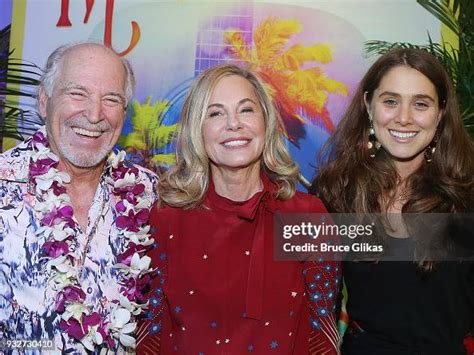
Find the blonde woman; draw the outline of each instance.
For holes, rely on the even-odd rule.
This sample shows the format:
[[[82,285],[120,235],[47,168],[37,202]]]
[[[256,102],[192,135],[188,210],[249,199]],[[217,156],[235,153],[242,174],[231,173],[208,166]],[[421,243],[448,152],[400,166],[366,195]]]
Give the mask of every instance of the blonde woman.
[[[191,89],[183,108],[177,145],[177,165],[161,178],[159,186],[160,203],[151,216],[152,225],[158,226],[154,235],[158,245],[150,254],[157,274],[149,295],[151,311],[140,329],[139,349],[141,353],[222,354],[280,354],[337,353],[337,334],[334,315],[336,294],[339,287],[339,266],[335,263],[286,261],[277,263],[273,256],[273,216],[275,212],[326,212],[325,208],[318,198],[294,191],[300,173],[289,154],[280,135],[279,119],[271,100],[257,76],[251,72],[232,65],[224,65],[209,69],[199,76]]]

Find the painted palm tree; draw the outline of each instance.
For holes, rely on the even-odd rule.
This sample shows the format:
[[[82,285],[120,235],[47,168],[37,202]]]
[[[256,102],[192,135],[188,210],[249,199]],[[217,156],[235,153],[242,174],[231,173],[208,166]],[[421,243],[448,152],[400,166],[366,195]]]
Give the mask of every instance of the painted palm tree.
[[[162,171],[168,166],[175,163],[174,153],[165,153],[164,148],[174,140],[177,128],[177,124],[167,125],[163,125],[164,113],[169,106],[168,101],[157,101],[151,105],[151,97],[147,97],[145,103],[141,104],[137,101],[132,102],[133,113],[131,118],[132,130],[129,134],[123,135],[120,138],[118,144],[126,150],[134,161],[155,171]]]
[[[326,44],[317,44],[310,46],[295,44],[288,48],[286,47],[292,36],[300,32],[302,28],[301,22],[292,19],[286,20],[269,17],[260,24],[253,33],[254,47],[246,42],[242,32],[238,30],[232,30],[226,31],[224,39],[230,46],[230,53],[236,59],[245,62],[262,77],[274,99],[283,119],[286,137],[298,147],[298,140],[305,137],[304,124],[308,121],[320,125],[330,133],[335,129],[326,105],[329,94],[348,95],[348,89],[345,84],[329,78],[324,72],[322,68],[314,63],[326,64],[332,61],[332,52],[330,46]]]

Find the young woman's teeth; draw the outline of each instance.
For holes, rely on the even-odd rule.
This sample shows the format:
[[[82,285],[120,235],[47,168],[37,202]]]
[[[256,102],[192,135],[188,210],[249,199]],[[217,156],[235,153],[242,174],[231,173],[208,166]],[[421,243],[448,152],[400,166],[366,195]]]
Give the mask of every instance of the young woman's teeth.
[[[73,130],[75,133],[83,136],[92,137],[99,137],[101,134],[101,132],[97,131],[91,131],[81,128],[74,127]]]
[[[389,130],[390,134],[395,137],[398,138],[410,138],[414,137],[417,133],[418,132],[402,132],[393,130]]]
[[[248,140],[236,140],[232,141],[229,141],[224,143],[224,146],[234,147],[236,146],[240,146],[244,145],[248,143]]]

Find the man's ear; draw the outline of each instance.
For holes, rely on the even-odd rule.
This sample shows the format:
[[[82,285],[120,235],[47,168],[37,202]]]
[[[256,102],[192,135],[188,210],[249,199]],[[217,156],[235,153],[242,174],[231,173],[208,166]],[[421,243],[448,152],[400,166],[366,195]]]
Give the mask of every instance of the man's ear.
[[[38,107],[41,117],[46,118],[47,116],[47,103],[49,98],[48,97],[43,86],[41,86],[39,87],[38,96]]]

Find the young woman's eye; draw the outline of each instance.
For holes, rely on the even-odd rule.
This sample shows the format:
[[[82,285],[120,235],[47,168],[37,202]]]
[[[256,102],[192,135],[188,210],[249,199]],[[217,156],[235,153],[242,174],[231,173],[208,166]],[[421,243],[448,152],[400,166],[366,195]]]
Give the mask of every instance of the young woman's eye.
[[[425,102],[417,102],[416,101],[415,106],[420,109],[425,109],[429,107],[429,105]]]
[[[395,106],[399,103],[394,99],[387,99],[383,101],[383,103],[389,106]]]

